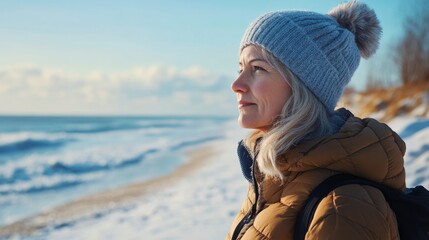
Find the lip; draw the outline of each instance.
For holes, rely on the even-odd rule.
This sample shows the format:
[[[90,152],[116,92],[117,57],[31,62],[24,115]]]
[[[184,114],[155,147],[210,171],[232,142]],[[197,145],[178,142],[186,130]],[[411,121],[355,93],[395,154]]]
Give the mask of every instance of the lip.
[[[238,108],[243,108],[248,106],[257,105],[254,103],[250,102],[242,100],[241,99],[238,103]]]

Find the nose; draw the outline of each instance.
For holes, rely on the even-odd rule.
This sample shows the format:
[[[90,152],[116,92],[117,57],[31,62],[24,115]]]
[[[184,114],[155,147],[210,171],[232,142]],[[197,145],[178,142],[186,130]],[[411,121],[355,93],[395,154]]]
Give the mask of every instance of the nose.
[[[240,73],[236,80],[232,82],[231,87],[232,90],[236,93],[240,93],[247,92],[248,87],[245,79],[244,72]]]

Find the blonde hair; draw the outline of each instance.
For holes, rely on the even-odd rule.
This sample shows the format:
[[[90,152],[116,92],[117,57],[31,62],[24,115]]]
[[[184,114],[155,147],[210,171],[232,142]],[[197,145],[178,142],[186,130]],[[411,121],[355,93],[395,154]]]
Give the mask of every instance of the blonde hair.
[[[285,175],[278,169],[277,158],[286,152],[301,141],[308,138],[313,138],[330,135],[334,132],[333,127],[329,119],[330,115],[327,109],[301,81],[277,59],[273,55],[263,48],[253,45],[260,50],[264,59],[274,68],[278,71],[291,87],[291,96],[284,105],[280,114],[276,119],[272,127],[268,132],[264,132],[257,130],[250,134],[243,142],[251,149],[255,149],[256,139],[263,137],[257,147],[258,153],[256,159],[260,171],[266,176],[278,179],[283,182]]]

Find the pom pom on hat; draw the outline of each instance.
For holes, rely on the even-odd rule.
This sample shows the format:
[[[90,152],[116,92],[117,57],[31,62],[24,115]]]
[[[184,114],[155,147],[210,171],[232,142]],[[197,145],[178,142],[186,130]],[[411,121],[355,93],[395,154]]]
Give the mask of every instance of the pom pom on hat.
[[[350,31],[355,35],[355,41],[360,51],[361,56],[366,59],[375,53],[379,45],[379,41],[382,30],[380,26],[379,22],[374,11],[367,6],[366,4],[355,1],[350,2],[341,4],[331,10],[328,15],[336,19],[339,24]]]

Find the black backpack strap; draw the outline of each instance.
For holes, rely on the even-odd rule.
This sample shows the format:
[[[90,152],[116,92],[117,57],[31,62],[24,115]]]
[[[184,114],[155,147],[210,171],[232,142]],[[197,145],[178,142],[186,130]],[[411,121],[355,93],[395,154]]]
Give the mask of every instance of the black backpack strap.
[[[308,198],[299,213],[295,224],[294,240],[304,240],[309,227],[312,220],[315,212],[321,200],[327,196],[331,192],[335,189],[341,186],[351,184],[357,184],[373,186],[373,187],[380,188],[382,184],[378,184],[369,180],[352,175],[348,174],[338,174],[328,178],[318,185],[310,194]]]

